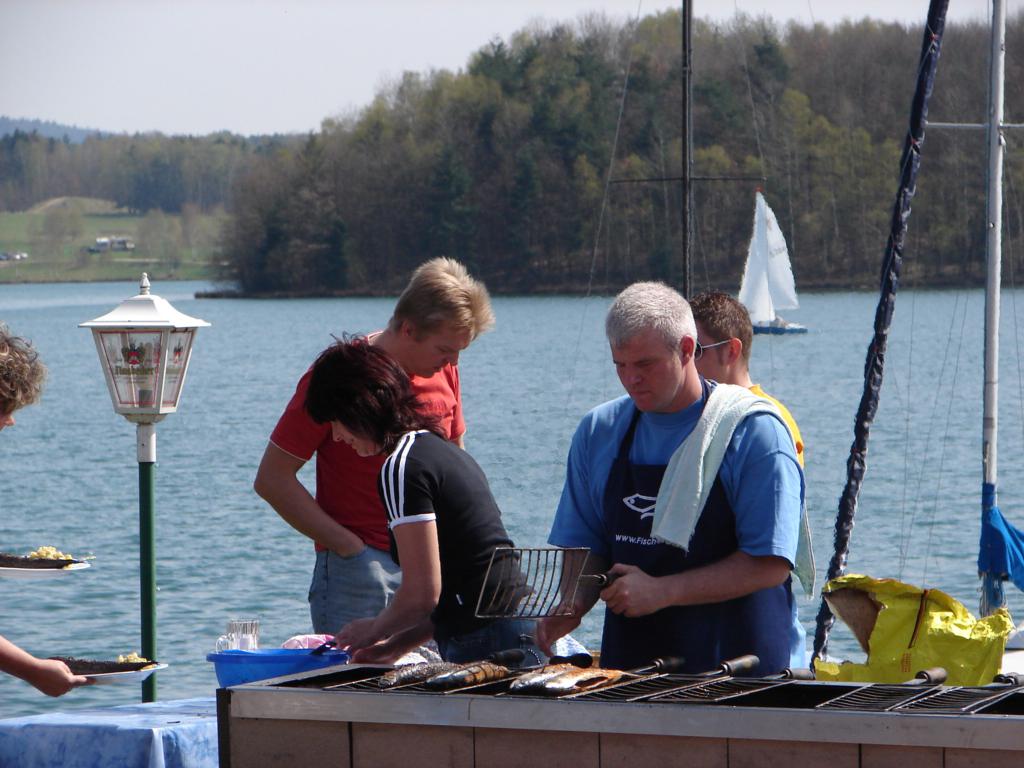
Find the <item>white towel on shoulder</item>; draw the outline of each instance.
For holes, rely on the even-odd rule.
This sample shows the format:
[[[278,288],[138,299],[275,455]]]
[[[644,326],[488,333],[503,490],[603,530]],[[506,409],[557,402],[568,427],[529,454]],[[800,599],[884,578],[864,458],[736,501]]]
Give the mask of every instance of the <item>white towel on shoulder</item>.
[[[667,466],[658,491],[652,527],[652,537],[685,550],[689,547],[696,525],[716,477],[735,429],[750,414],[769,411],[785,424],[779,411],[772,402],[736,385],[718,384],[708,397],[701,416],[692,432],[674,452]],[[801,511],[797,558],[794,570],[809,595],[813,592],[814,568],[805,506]]]

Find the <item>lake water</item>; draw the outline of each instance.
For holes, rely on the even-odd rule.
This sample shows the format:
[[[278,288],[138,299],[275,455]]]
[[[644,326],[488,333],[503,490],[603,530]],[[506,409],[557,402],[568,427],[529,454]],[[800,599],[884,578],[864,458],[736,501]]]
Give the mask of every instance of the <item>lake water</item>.
[[[389,317],[394,299],[254,300],[195,300],[204,284],[167,282],[152,287],[178,309],[211,322],[199,334],[180,410],[158,425],[156,485],[158,608],[158,658],[171,666],[159,675],[160,699],[212,695],[217,682],[206,656],[229,618],[258,616],[264,646],[310,630],[306,596],[312,559],[312,544],[288,527],[251,489],[266,440],[302,372],[334,334],[380,329]],[[35,342],[51,372],[41,403],[17,413],[17,425],[0,435],[0,470],[5,481],[0,503],[0,551],[25,552],[45,544],[95,558],[91,569],[50,579],[0,580],[0,632],[35,654],[108,658],[139,648],[138,487],[134,427],[113,413],[89,331],[77,328],[138,291],[132,283],[0,285],[0,319]],[[976,611],[983,294],[970,292],[904,292],[899,299],[880,411],[876,420],[849,563],[851,571],[902,579],[948,591]],[[498,325],[463,354],[461,369],[468,425],[467,446],[486,471],[513,537],[520,546],[543,546],[562,483],[565,456],[572,431],[586,409],[620,393],[601,330],[609,298],[495,298]],[[805,336],[756,338],[752,366],[757,379],[794,412],[806,441],[808,496],[821,583],[831,552],[835,511],[842,488],[876,298],[863,293],[802,295],[802,308],[789,317],[812,328]],[[1008,292],[1003,300],[1001,508],[1024,525],[1021,398],[1017,305],[1024,293]],[[0,675],[0,717],[139,701],[137,684],[96,686],[50,700],[19,680]],[[834,656],[860,658],[850,633],[837,625],[830,648]],[[576,636],[595,647],[601,625],[589,618]],[[818,601],[801,600],[801,615],[811,637]],[[1012,593],[1010,610],[1022,614],[1020,597]],[[302,477],[312,487],[309,467]]]

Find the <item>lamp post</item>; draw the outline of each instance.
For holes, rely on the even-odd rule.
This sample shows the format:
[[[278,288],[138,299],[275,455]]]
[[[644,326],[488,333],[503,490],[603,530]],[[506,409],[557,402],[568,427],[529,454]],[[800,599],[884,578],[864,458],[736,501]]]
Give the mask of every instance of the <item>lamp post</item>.
[[[142,656],[156,660],[156,588],[153,467],[156,461],[156,441],[155,424],[176,410],[183,387],[197,329],[210,324],[177,311],[166,300],[150,293],[149,277],[143,272],[137,295],[127,299],[110,312],[78,326],[91,329],[115,412],[136,424],[139,473],[141,623]],[[143,702],[156,701],[156,678],[152,674],[142,684]]]

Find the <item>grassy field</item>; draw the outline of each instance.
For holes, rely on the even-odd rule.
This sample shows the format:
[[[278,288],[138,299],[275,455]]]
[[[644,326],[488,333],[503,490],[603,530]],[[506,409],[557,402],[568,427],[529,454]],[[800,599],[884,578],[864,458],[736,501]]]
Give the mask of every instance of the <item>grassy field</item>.
[[[120,280],[137,279],[143,270],[159,280],[177,279],[186,280],[214,278],[218,236],[225,214],[206,214],[193,211],[175,215],[154,212],[136,215],[117,208],[108,201],[85,198],[54,198],[23,212],[0,212],[0,252],[26,252],[29,258],[18,261],[0,261],[0,283]],[[87,247],[94,244],[97,237],[121,236],[130,238],[137,244],[133,251],[89,253]]]

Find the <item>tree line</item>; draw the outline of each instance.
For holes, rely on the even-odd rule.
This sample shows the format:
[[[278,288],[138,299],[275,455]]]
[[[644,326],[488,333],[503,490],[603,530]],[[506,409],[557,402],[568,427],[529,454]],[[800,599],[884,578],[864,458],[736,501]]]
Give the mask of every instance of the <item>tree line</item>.
[[[201,137],[167,136],[157,133],[129,135],[91,134],[76,143],[67,134],[60,139],[34,131],[15,130],[0,137],[0,211],[20,211],[53,197],[80,196],[109,200],[130,211],[142,213],[157,209],[165,213],[179,213],[188,204],[207,212],[229,206],[234,185],[255,156],[275,152],[278,148],[299,141],[294,137],[243,137],[224,132]]]
[[[326,120],[319,131],[300,138],[253,141],[225,135],[196,138],[150,136],[90,138],[79,148],[26,135],[0,140],[0,205],[14,207],[44,193],[50,179],[67,172],[70,184],[103,180],[109,197],[138,210],[224,203],[231,214],[221,240],[224,277],[251,294],[395,291],[422,260],[442,253],[462,260],[498,292],[612,290],[637,278],[679,282],[681,233],[682,86],[680,12],[665,12],[621,25],[595,15],[567,24],[531,27],[478,48],[461,72],[406,73],[359,112]],[[693,32],[693,273],[696,287],[738,288],[752,223],[755,187],[762,187],[789,242],[798,284],[804,287],[871,287],[876,281],[891,214],[923,29],[867,20],[834,26],[787,24],[740,15],[725,25],[698,21]],[[982,132],[928,129],[905,253],[904,281],[919,285],[979,282],[984,265],[986,158]],[[982,123],[986,115],[988,28],[979,22],[947,25],[929,119]],[[1005,242],[1011,271],[1020,259],[1024,157],[1009,133],[1006,169]],[[1007,28],[1006,120],[1021,113],[1024,16],[1017,15]],[[20,184],[8,177],[12,144],[21,145]],[[31,153],[68,159],[42,162]]]

